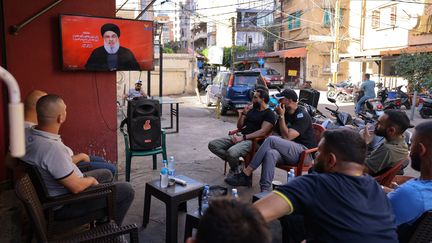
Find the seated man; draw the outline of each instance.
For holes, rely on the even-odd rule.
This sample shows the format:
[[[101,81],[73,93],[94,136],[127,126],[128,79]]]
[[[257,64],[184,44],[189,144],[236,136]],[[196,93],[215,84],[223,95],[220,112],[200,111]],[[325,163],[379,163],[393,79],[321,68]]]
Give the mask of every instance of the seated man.
[[[365,172],[373,176],[377,176],[387,169],[391,168],[401,160],[408,157],[408,148],[403,135],[407,128],[411,127],[409,119],[404,111],[396,110],[386,110],[383,115],[379,118],[375,128],[375,135],[384,137],[385,141],[369,154],[366,159],[365,164]],[[367,128],[364,131],[363,136],[368,144],[371,140],[371,136]]]
[[[384,192],[372,177],[363,174],[363,168],[366,152],[366,144],[357,132],[347,129],[326,130],[318,146],[315,168],[318,173],[309,174],[298,177],[286,184],[278,187],[266,197],[258,201],[254,205],[261,213],[267,222],[274,220],[288,214],[296,213],[303,216],[306,229],[307,241],[331,242],[397,242],[396,229],[393,212]],[[301,227],[304,224],[297,224]]]
[[[370,74],[366,73],[364,76],[363,81],[360,86],[360,91],[364,93],[364,94],[357,102],[355,108],[355,113],[358,114],[360,113],[365,102],[369,99],[374,98],[376,97],[375,90],[375,82],[371,80],[370,79]]]
[[[407,242],[408,239],[413,231],[413,224],[423,213],[432,209],[432,126],[432,121],[424,122],[416,126],[412,142],[411,155],[411,165],[413,169],[420,172],[420,177],[406,182],[387,195],[392,206],[395,216],[395,221],[398,226],[399,235],[401,242]]]
[[[74,164],[76,164],[79,166],[90,166],[90,170],[93,169],[101,169],[101,168],[110,170],[113,175],[115,175],[117,170],[115,165],[111,164],[101,157],[97,156],[90,156],[84,153],[81,153],[74,155],[73,151],[68,147],[66,146]],[[46,92],[38,90],[34,90],[27,95],[24,106],[25,110],[24,117],[25,115],[25,128],[29,128],[33,126],[37,125],[38,121],[37,119],[36,104],[39,99],[47,94]]]
[[[244,169],[242,173],[228,178],[226,182],[233,186],[244,186],[250,184],[253,171],[263,164],[260,182],[261,191],[267,191],[271,190],[271,183],[274,177],[274,172],[276,163],[283,163],[295,165],[298,162],[300,154],[306,149],[316,147],[311,118],[307,112],[303,108],[298,106],[297,102],[298,98],[296,93],[289,88],[274,96],[279,100],[280,104],[275,110],[279,116],[278,122],[276,123],[275,130],[282,137],[276,136],[271,136],[266,139],[260,147],[248,167]],[[313,158],[309,157],[309,159],[306,163],[310,162]]]
[[[201,218],[199,226],[195,239],[189,238],[185,243],[218,243],[222,242],[239,243],[271,243],[271,236],[270,231],[266,223],[258,211],[250,206],[237,200],[222,198],[211,201],[209,207]]]
[[[45,95],[39,99],[36,106],[38,123],[39,124],[26,130],[26,153],[21,159],[26,162],[37,167],[48,190],[50,196],[57,196],[69,193],[78,193],[92,186],[112,180],[112,175],[107,169],[98,169],[83,174],[72,161],[71,157],[66,146],[62,142],[59,134],[59,130],[61,126],[66,119],[66,106],[61,98],[56,95]],[[116,210],[115,221],[120,226],[134,197],[134,191],[129,183],[123,182],[114,183],[116,188],[115,202]],[[71,204],[65,205],[55,211],[55,217],[59,219],[81,216],[87,213],[104,208],[106,203],[105,199],[89,200],[86,204]]]
[[[222,159],[229,162],[230,168],[229,176],[238,172],[239,158],[247,155],[251,148],[252,144],[252,139],[266,135],[270,132],[275,122],[275,114],[268,108],[269,96],[268,91],[260,89],[255,92],[253,97],[252,104],[245,107],[243,111],[240,115],[237,122],[237,128],[242,132],[232,136],[228,136],[210,141],[208,145],[209,150]]]
[[[135,83],[135,87],[130,89],[128,92],[128,93],[124,98],[127,100],[131,100],[137,98],[147,98],[147,97],[146,93],[142,90],[142,82],[141,80],[137,80]]]

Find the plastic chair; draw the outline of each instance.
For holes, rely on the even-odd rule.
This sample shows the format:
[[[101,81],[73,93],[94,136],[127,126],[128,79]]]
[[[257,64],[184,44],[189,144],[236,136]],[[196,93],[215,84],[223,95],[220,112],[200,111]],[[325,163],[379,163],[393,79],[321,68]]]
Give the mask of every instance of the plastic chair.
[[[18,198],[22,201],[33,224],[33,227],[36,232],[36,236],[39,242],[81,242],[85,241],[98,242],[122,242],[122,239],[118,236],[126,234],[130,234],[130,238],[132,242],[138,242],[138,229],[136,225],[131,225],[119,227],[112,221],[108,223],[86,231],[63,239],[54,239],[55,235],[49,234],[49,225],[44,216],[44,208],[54,208],[60,205],[58,202],[56,203],[41,204],[35,189],[29,176],[26,174],[20,179],[19,179],[15,185],[15,191]],[[66,227],[62,229],[71,229]]]
[[[166,144],[166,133],[162,128],[161,131],[161,140],[162,138],[161,146],[153,149],[147,150],[131,150],[129,144],[129,139],[128,134],[124,129],[124,125],[126,124],[125,119],[121,124],[120,126],[120,130],[124,137],[125,148],[126,160],[126,181],[129,182],[130,180],[131,161],[133,156],[149,156],[151,155],[153,159],[153,170],[157,170],[157,154],[162,154],[163,159],[167,161]]]
[[[380,185],[388,187],[390,186],[397,173],[400,171],[404,163],[408,158],[403,158],[405,159],[400,160],[397,164],[390,168],[380,175],[374,177],[375,179]]]
[[[48,190],[37,167],[26,163],[22,161],[19,161],[19,165],[30,179],[39,201],[42,205],[46,217],[47,231],[48,236],[53,235],[62,230],[79,226],[88,223],[92,226],[95,221],[107,217],[110,219],[114,219],[115,211],[114,206],[115,188],[113,183],[105,183],[90,187],[83,191],[77,194],[67,194],[53,197],[49,195]],[[85,204],[88,201],[94,199],[106,199],[106,208],[90,212],[82,216],[68,219],[55,219],[55,211],[53,205],[61,206],[61,205],[81,203]]]
[[[306,158],[311,154],[315,153],[318,149],[318,147],[305,150],[300,154],[299,162],[295,165],[288,165],[280,163],[276,164],[276,167],[280,169],[284,170],[288,172],[293,168],[295,172],[295,176],[301,176],[303,171],[307,171],[313,166],[312,163],[309,165],[304,165]],[[313,122],[312,127],[314,131],[315,139],[316,143],[318,144],[324,131],[325,131],[325,128],[319,124],[314,123]]]
[[[259,146],[258,147],[258,142],[263,140],[268,137],[271,133],[273,131],[269,130],[271,131],[265,136],[252,139],[252,145],[250,150],[247,154],[244,159],[244,167],[246,168],[250,163],[253,157]],[[229,131],[228,135],[233,135],[241,131],[240,129],[237,129]],[[226,175],[227,166],[228,162],[226,161],[225,160],[224,171],[224,175]]]

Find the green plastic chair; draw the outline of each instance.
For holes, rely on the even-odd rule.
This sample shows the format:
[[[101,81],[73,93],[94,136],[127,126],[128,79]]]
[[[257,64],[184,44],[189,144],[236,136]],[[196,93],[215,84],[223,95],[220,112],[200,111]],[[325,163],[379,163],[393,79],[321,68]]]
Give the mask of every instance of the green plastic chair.
[[[122,133],[124,137],[125,146],[126,162],[126,181],[129,182],[130,180],[131,161],[133,156],[149,156],[151,155],[153,159],[153,170],[157,170],[157,154],[162,154],[163,159],[167,161],[166,144],[166,133],[162,128],[161,131],[162,141],[161,146],[150,150],[141,150],[137,151],[135,150],[131,150],[129,144],[129,140],[128,133],[124,130],[124,126],[126,122],[122,122],[120,126],[120,130]]]

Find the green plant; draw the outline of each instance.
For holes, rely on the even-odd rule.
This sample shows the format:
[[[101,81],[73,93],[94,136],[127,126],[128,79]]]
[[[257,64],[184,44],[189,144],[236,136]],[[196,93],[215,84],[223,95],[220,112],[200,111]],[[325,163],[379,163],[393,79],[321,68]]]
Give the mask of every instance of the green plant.
[[[228,68],[230,67],[231,63],[231,47],[224,47],[223,54],[223,63],[222,65]],[[246,52],[247,48],[244,46],[235,46],[234,48],[234,52],[237,53],[242,53]]]
[[[422,53],[415,53],[411,54],[405,53],[398,58],[395,63],[395,70],[397,75],[407,80],[408,81],[410,90],[418,91],[420,87],[430,86],[432,78],[432,53],[420,52]]]
[[[172,48],[168,47],[164,47],[163,49],[163,53],[174,53],[174,50]]]

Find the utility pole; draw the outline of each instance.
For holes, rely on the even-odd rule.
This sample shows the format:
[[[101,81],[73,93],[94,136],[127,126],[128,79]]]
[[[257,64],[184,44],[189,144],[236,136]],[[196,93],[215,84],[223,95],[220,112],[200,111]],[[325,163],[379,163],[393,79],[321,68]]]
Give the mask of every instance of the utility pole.
[[[332,83],[337,83],[338,79],[339,59],[339,39],[340,19],[340,0],[336,0],[335,6],[334,23],[334,31],[335,39],[333,44],[332,55],[331,54],[332,59],[331,68],[333,76],[332,77]]]
[[[234,65],[235,49],[234,51],[235,45],[235,17],[233,17],[231,18],[232,30],[232,38],[231,55],[231,70],[234,71]]]

